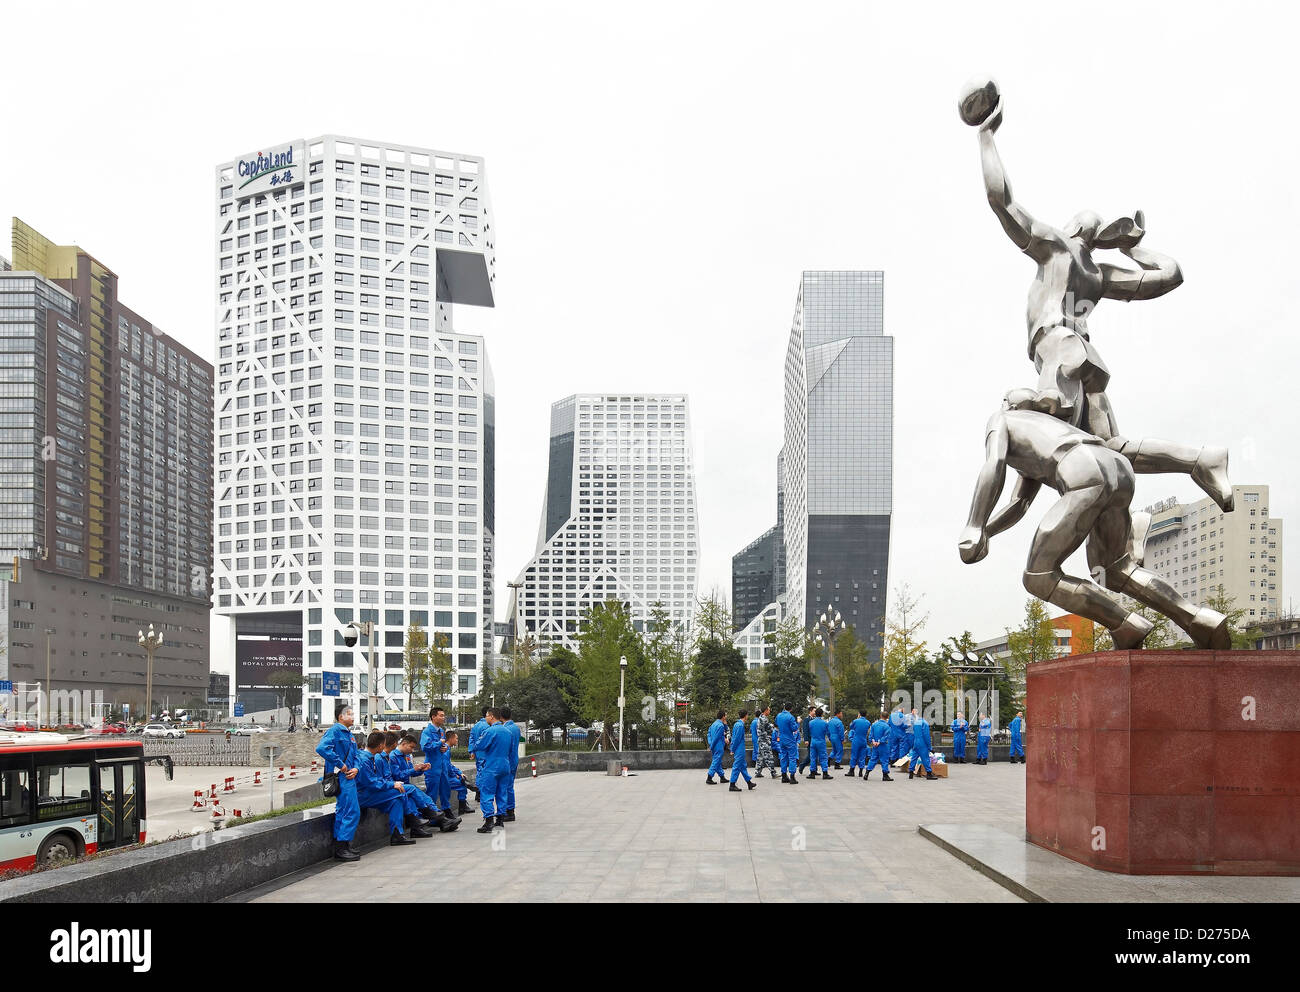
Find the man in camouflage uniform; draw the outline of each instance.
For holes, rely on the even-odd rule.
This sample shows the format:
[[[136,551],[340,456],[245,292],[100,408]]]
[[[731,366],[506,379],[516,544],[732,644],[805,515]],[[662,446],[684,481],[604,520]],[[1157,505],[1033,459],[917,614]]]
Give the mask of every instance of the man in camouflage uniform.
[[[770,706],[765,705],[756,721],[757,727],[757,747],[755,751],[756,773],[760,778],[764,768],[770,769],[773,779],[778,765],[772,749],[771,740],[773,729],[773,724],[770,715]]]

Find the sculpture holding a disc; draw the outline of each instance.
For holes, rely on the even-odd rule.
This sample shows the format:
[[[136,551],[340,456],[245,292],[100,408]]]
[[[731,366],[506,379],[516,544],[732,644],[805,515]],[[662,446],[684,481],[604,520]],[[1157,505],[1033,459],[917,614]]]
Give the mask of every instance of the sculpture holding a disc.
[[[1170,618],[1201,648],[1230,648],[1226,617],[1216,611],[1187,602],[1165,580],[1141,566],[1148,515],[1131,511],[1135,474],[1176,473],[1189,475],[1226,513],[1234,508],[1225,448],[1192,446],[1158,439],[1130,439],[1120,434],[1106,391],[1111,376],[1089,336],[1088,318],[1101,299],[1148,300],[1179,287],[1183,277],[1175,260],[1142,246],[1146,231],[1141,210],[1103,226],[1100,216],[1085,210],[1059,229],[1033,217],[1013,197],[993,138],[1004,118],[1001,95],[992,79],[978,79],[967,85],[959,101],[959,116],[978,131],[985,188],[990,205],[1009,238],[1037,264],[1027,309],[1028,353],[1038,373],[1037,389],[1011,389],[986,430],[986,458],[958,548],[968,564],[984,558],[989,538],[1019,521],[1044,484],[1058,491],[1061,500],[1047,512],[1035,535],[1024,576],[1025,587],[1037,597],[1107,626],[1118,648],[1138,648],[1152,628],[1150,622],[1125,607],[1118,594],[1125,594]],[[1063,563],[1085,542],[1093,579],[1066,575]],[[1008,467],[1018,474],[1010,503],[994,513]],[[1137,265],[1137,269],[1093,260],[1095,251],[1117,250]]]

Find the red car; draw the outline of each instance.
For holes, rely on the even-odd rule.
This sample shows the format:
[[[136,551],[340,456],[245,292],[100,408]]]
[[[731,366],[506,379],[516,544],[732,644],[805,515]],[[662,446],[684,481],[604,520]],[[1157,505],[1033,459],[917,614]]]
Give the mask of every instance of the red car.
[[[103,725],[98,732],[104,735],[119,735],[127,733],[127,728],[122,723],[111,723]]]

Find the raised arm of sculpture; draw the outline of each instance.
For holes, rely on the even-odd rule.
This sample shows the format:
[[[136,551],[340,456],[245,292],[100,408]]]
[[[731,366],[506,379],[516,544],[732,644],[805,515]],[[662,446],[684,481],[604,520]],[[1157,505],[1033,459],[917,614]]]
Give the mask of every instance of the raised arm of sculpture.
[[[1047,255],[1046,245],[1056,233],[1051,226],[1037,220],[1014,199],[1005,170],[994,140],[994,134],[1003,119],[1000,101],[997,108],[978,128],[983,176],[988,202],[1008,236],[1022,251],[1041,263]]]

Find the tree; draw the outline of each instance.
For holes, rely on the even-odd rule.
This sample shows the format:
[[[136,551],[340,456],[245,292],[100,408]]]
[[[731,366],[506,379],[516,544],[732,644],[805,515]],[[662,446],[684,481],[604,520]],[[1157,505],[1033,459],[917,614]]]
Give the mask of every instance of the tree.
[[[650,681],[648,694],[653,702],[642,707],[638,723],[643,739],[657,739],[660,744],[666,734],[672,733],[676,740],[680,740],[676,702],[684,692],[684,684],[677,632],[662,602],[654,602],[645,630],[645,653]]]
[[[747,682],[747,671],[744,655],[729,641],[703,640],[693,659],[689,688],[690,706],[690,724],[701,737],[716,717],[716,710],[723,709],[730,711],[737,696],[745,689]]]
[[[867,646],[857,635],[853,626],[848,626],[837,636],[834,647],[834,671],[827,670],[831,694],[830,702],[831,712],[835,710],[837,703],[849,709],[866,711],[878,706],[878,698],[871,698],[875,683],[880,680],[872,678],[873,667],[870,662]]]
[[[725,640],[729,642],[733,626],[732,614],[726,602],[725,595],[715,588],[707,598],[699,600],[694,620],[696,632],[696,648],[705,640],[721,642]]]
[[[515,640],[510,653],[510,669],[513,674],[526,676],[532,672],[538,650],[538,642],[532,633],[528,633],[523,637]]]
[[[1171,620],[1154,609],[1127,596],[1121,595],[1120,600],[1125,609],[1138,614],[1148,620],[1152,625],[1152,629],[1143,642],[1143,649],[1158,650],[1174,647],[1179,637]],[[1109,630],[1098,624],[1094,624],[1093,650],[1099,652],[1114,650],[1114,643]]]
[[[1243,630],[1241,623],[1246,614],[1246,609],[1236,607],[1236,597],[1229,595],[1224,584],[1219,584],[1213,593],[1204,601],[1204,605],[1224,615],[1227,619],[1232,650],[1249,650],[1255,647],[1255,637]]]
[[[403,661],[403,687],[408,695],[408,708],[414,709],[418,701],[429,700],[430,676],[430,654],[427,633],[420,624],[414,622],[408,627],[405,638]]]
[[[440,633],[435,636],[433,645],[428,649],[428,682],[430,703],[447,703],[453,686],[454,673],[451,656],[447,649],[450,644],[450,637],[444,633]]]
[[[930,612],[921,613],[920,602],[923,596],[913,597],[907,584],[900,589],[895,589],[893,611],[884,620],[886,630],[884,646],[882,650],[882,668],[886,689],[896,686],[911,663],[926,656],[926,641],[919,636],[928,622]]]
[[[763,671],[764,679],[762,687],[765,694],[765,701],[770,703],[775,711],[779,711],[786,703],[797,715],[804,710],[813,693],[814,677],[801,653],[795,654],[778,654],[770,660]]]
[[[609,751],[612,739],[611,730],[617,719],[620,682],[620,657],[627,657],[629,665],[626,674],[626,695],[639,701],[648,681],[642,640],[633,626],[630,614],[621,602],[611,599],[593,607],[585,617],[579,637],[578,671],[579,683],[579,710],[586,719],[601,722],[602,748]]]
[[[799,620],[795,615],[791,614],[779,622],[774,632],[764,636],[764,640],[774,646],[774,657],[795,657],[801,655],[807,635]]]
[[[302,690],[307,683],[307,677],[300,672],[290,671],[279,671],[269,677],[268,684],[281,691],[284,697],[286,707],[292,711],[301,704]],[[206,702],[199,705],[205,706]]]
[[[1025,684],[1025,673],[1029,664],[1058,657],[1055,628],[1043,602],[1034,596],[1026,601],[1024,618],[1019,628],[1007,631],[1009,656],[1006,660],[1005,667],[1012,682],[1020,691]]]

